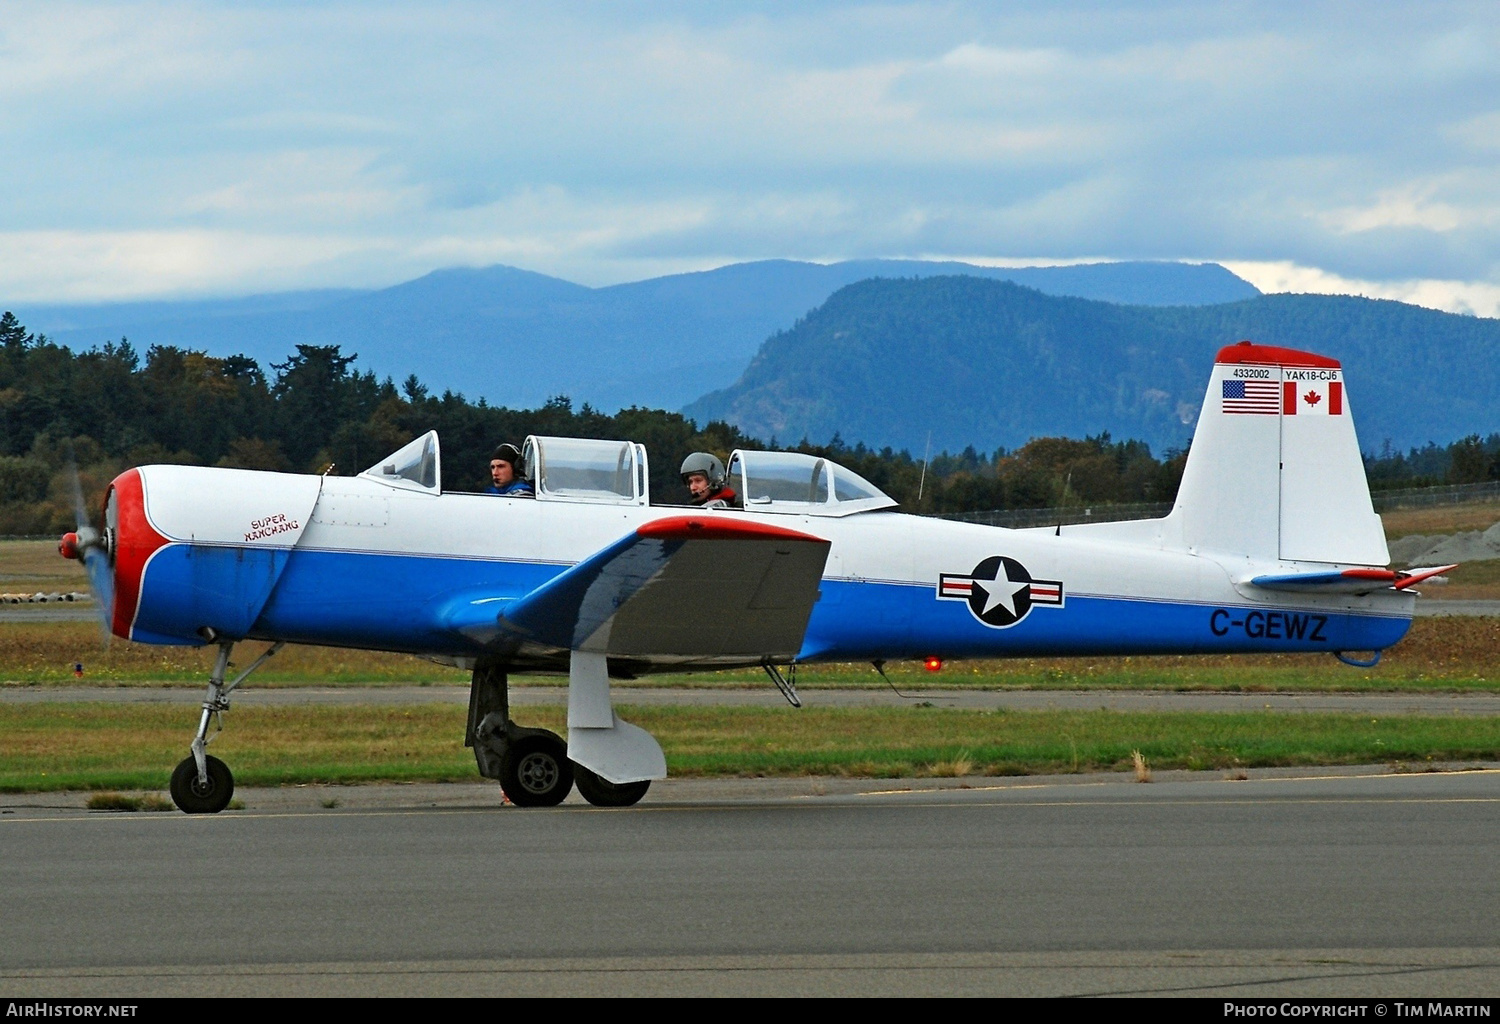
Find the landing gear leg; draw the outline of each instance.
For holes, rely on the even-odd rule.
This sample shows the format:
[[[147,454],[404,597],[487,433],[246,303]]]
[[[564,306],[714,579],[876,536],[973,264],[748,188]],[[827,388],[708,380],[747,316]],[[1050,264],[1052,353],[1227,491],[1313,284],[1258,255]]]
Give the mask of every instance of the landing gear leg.
[[[564,800],[573,787],[574,773],[563,739],[548,730],[520,727],[510,720],[508,704],[508,678],[503,664],[480,659],[473,671],[465,745],[473,748],[479,773],[484,777],[498,780],[507,798],[518,807],[555,806]]]
[[[278,641],[226,686],[224,679],[234,641],[220,641],[215,666],[211,675],[196,735],[190,746],[191,755],[177,765],[171,776],[170,792],[176,806],[186,813],[216,813],[224,809],[232,798],[234,785],[232,773],[222,761],[206,753],[206,746],[212,740],[207,731],[211,720],[217,724],[216,733],[222,730],[222,713],[230,708],[229,694],[265,662],[285,645]]]

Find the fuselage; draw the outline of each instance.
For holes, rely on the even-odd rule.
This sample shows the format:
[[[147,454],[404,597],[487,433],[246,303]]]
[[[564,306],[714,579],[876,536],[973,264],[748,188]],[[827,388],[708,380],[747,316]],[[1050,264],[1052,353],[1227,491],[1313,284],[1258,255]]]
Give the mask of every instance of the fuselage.
[[[212,638],[280,640],[466,659],[483,652],[475,640],[454,629],[455,616],[484,607],[495,612],[649,521],[685,513],[681,506],[620,505],[403,490],[374,480],[156,466],[125,473],[112,488],[116,580],[113,630],[147,643],[202,644]],[[832,542],[798,661],[1115,654],[1380,650],[1400,640],[1409,625],[1415,595],[1390,591],[1359,596],[1270,594],[1242,585],[1252,567],[1212,553],[1171,550],[1151,543],[1148,530],[1125,540],[1073,528],[1015,531],[883,511],[861,512],[839,518],[722,509],[693,511],[694,515],[769,522]],[[682,658],[637,668],[669,670],[726,663]],[[532,667],[565,666],[533,656]]]

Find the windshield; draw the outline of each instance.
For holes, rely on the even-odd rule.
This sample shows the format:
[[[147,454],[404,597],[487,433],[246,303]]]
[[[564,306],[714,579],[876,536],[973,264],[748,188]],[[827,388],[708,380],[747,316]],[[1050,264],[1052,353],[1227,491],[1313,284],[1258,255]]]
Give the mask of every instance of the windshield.
[[[367,469],[359,475],[399,487],[434,492],[440,490],[440,463],[438,437],[436,431],[429,431]]]

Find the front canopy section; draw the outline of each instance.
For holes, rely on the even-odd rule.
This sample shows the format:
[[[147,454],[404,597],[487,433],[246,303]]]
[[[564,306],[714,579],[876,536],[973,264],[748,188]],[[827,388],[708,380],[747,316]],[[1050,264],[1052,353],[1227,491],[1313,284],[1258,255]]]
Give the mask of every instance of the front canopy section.
[[[649,499],[647,457],[643,446],[634,442],[538,436],[527,437],[522,459],[536,490],[536,499],[626,505],[646,505]]]
[[[441,492],[439,439],[436,431],[428,431],[358,475],[395,487],[434,494]]]
[[[732,455],[728,471],[730,486],[740,495],[747,511],[839,517],[863,511],[894,508],[898,503],[861,476],[832,461],[801,453],[736,450]]]

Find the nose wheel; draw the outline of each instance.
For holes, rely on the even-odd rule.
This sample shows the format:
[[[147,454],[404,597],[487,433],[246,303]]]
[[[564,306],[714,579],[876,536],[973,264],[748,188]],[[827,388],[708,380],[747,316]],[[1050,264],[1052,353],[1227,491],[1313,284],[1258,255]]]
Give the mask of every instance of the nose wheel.
[[[233,795],[234,783],[231,771],[223,761],[211,755],[204,756],[206,772],[200,780],[197,759],[191,755],[178,764],[172,774],[170,782],[170,794],[177,807],[187,814],[216,814],[227,806]]]

